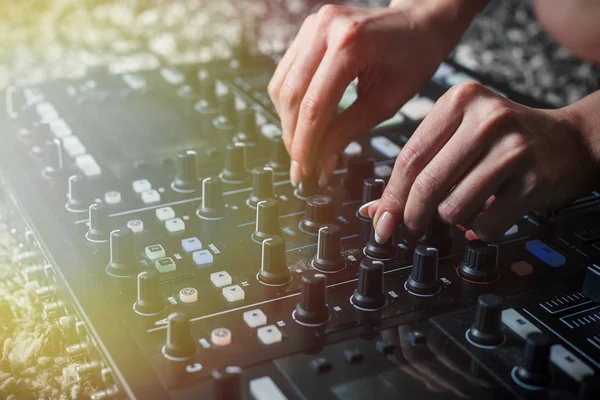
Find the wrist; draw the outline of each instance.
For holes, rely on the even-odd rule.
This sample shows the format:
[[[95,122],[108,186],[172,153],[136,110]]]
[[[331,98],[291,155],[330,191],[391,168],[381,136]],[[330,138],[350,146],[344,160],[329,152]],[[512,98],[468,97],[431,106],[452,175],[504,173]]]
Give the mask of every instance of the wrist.
[[[600,106],[600,90],[579,101],[561,109],[567,116],[566,117],[573,127],[578,131],[582,138],[586,143],[597,169],[600,169],[600,115],[596,112]]]

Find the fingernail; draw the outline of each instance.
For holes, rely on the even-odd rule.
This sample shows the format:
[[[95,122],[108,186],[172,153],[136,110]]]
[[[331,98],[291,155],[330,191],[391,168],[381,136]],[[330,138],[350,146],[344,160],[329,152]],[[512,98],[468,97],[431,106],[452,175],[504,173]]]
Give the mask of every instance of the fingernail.
[[[292,161],[290,168],[290,179],[292,186],[297,187],[302,178],[302,173],[301,168],[298,162],[296,161]]]
[[[362,217],[366,218],[370,218],[368,211],[370,206],[379,200],[380,199],[376,199],[376,200],[371,201],[364,204],[359,208],[359,213]]]
[[[321,172],[319,179],[319,186],[320,188],[324,188],[326,187],[328,183],[328,179],[327,178],[323,172]]]
[[[394,225],[394,219],[391,213],[386,210],[381,216],[378,221],[375,228],[375,240],[380,244],[384,244],[390,238],[394,231],[396,227]]]

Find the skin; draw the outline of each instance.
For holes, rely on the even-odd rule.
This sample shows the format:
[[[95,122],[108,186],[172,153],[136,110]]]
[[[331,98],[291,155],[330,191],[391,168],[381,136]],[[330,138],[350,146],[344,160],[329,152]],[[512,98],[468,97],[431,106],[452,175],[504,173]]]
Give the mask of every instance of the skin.
[[[549,209],[562,205],[596,187],[600,163],[600,91],[560,110],[544,110],[527,107],[508,100],[477,83],[467,82],[454,87],[441,97],[398,156],[391,178],[381,199],[361,207],[360,214],[372,218],[378,242],[385,243],[402,222],[415,239],[424,233],[432,217],[438,214],[448,223],[468,226],[483,240],[494,241],[531,209]],[[355,9],[337,6],[324,6],[318,13],[307,18],[295,40],[281,61],[269,85],[269,93],[281,118],[284,141],[292,160],[290,175],[293,186],[315,171],[321,174],[320,185],[327,185],[341,152],[356,137],[394,114],[432,74],[454,46],[472,19],[487,3],[481,0],[397,0],[385,9]],[[598,12],[599,8],[586,0],[578,0],[579,14],[571,6],[569,30],[558,22],[560,14],[548,12],[544,0],[535,3],[542,26],[551,26],[551,34],[567,45],[574,26],[579,26],[579,35],[596,35],[598,27],[589,21],[589,12]],[[337,106],[345,88],[358,77],[358,99],[347,111],[337,114]],[[578,54],[589,60],[600,60],[600,47],[597,36],[579,41]]]

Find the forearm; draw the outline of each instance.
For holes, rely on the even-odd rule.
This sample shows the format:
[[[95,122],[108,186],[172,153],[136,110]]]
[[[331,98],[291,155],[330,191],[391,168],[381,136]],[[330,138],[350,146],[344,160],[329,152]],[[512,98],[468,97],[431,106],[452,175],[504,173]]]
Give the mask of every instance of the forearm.
[[[597,111],[600,110],[600,89],[579,101],[563,108],[568,114],[574,126],[580,131],[587,142],[597,167],[597,171],[600,171],[600,113]],[[600,188],[600,181],[596,187]]]

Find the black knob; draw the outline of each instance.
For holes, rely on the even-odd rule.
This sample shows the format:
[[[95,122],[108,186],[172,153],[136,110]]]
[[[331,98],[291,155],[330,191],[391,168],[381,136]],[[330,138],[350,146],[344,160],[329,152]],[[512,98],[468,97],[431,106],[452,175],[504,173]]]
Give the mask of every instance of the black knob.
[[[192,192],[196,190],[198,183],[196,164],[196,151],[189,150],[178,154],[176,158],[176,176],[171,186],[175,191],[184,192]]]
[[[368,178],[363,181],[362,204],[365,204],[375,200],[380,199],[383,194],[385,187],[385,180],[378,178]]]
[[[353,156],[347,159],[347,172],[343,181],[343,184],[350,198],[359,198],[362,193],[364,180],[374,177],[374,160],[360,156]]]
[[[219,116],[225,117],[230,121],[236,113],[235,102],[235,97],[233,93],[229,91],[218,96],[219,106]]]
[[[258,203],[256,217],[256,228],[252,238],[259,243],[266,239],[274,236],[281,235],[281,231],[279,221],[278,204],[276,200],[272,199],[267,199]]]
[[[385,243],[379,244],[376,239],[375,231],[371,223],[370,238],[364,250],[365,255],[373,259],[380,260],[388,260],[395,257],[397,254],[397,247],[395,243],[394,235],[388,239]]]
[[[167,334],[165,346],[163,348],[163,355],[167,358],[174,361],[185,361],[194,355],[196,351],[196,347],[191,335],[189,320],[186,314],[180,312],[176,312],[168,316]]]
[[[468,339],[474,344],[487,347],[494,347],[503,343],[505,338],[501,330],[502,298],[496,295],[490,294],[485,294],[478,297],[477,302],[475,317],[473,324],[467,332]]]
[[[305,206],[305,213],[300,226],[306,231],[313,234],[317,234],[321,226],[333,222],[335,218],[333,200],[330,196],[324,195],[314,195],[309,197]]]
[[[255,208],[259,202],[269,199],[275,199],[273,183],[273,172],[270,168],[258,167],[252,170],[253,189],[247,203],[250,207]]]
[[[242,398],[242,368],[235,366],[229,366],[222,370],[214,370],[211,374],[213,381],[213,391],[214,393],[213,400],[237,400]]]
[[[107,272],[113,276],[122,277],[133,275],[136,271],[136,261],[134,257],[133,240],[133,232],[128,228],[124,227],[116,230],[110,233],[110,261],[107,267]]]
[[[64,164],[62,144],[60,139],[56,138],[46,143],[45,156],[46,165],[43,171],[43,175],[48,178],[55,178],[63,175],[64,171]]]
[[[320,227],[318,234],[317,254],[315,256],[312,262],[315,269],[324,272],[336,272],[341,270],[345,267],[345,263],[341,253],[341,231],[339,227],[333,224],[327,224]]]
[[[159,290],[159,281],[157,272],[153,270],[149,270],[140,273],[137,277],[137,297],[134,308],[137,313],[143,315],[156,315],[164,309],[164,302]]]
[[[245,109],[238,111],[238,123],[237,132],[234,138],[234,141],[249,144],[253,144],[257,143],[259,134],[257,125],[256,120],[256,114],[254,110],[250,107],[246,107]]]
[[[276,174],[280,175],[284,175],[289,173],[290,163],[290,157],[285,147],[283,139],[279,135],[271,140],[270,147],[270,158],[267,164],[274,172]]]
[[[108,240],[109,234],[109,229],[108,225],[109,217],[108,211],[105,205],[101,203],[102,204],[92,204],[89,208],[89,222],[88,231],[86,235],[87,239],[94,242],[103,242]]]
[[[445,256],[450,253],[452,246],[452,227],[440,219],[438,218],[433,218],[426,233],[418,241],[419,244],[431,247],[438,249],[438,254],[441,256]]]
[[[86,180],[85,178],[79,175],[74,175],[69,178],[68,183],[67,201],[66,206],[67,210],[74,212],[85,212],[88,208]]]
[[[296,196],[301,199],[305,200],[314,195],[320,193],[320,189],[318,181],[318,175],[316,171],[313,171],[310,175],[300,182],[295,192]]]
[[[546,333],[538,333],[540,332],[527,335],[522,359],[518,366],[513,371],[513,377],[517,383],[521,383],[536,389],[544,387],[550,384],[552,380],[552,376],[550,372],[549,364],[550,352],[552,343],[550,335]]]
[[[210,220],[217,220],[223,218],[226,212],[223,196],[222,184],[220,179],[214,176],[205,178],[202,181],[202,196],[201,203],[197,210],[197,214],[200,218]]]
[[[288,283],[290,280],[290,273],[287,265],[285,253],[285,244],[283,238],[280,236],[274,236],[274,237],[266,239],[262,242],[262,258],[261,267],[258,276],[259,281],[268,285],[282,285]]]
[[[497,260],[497,247],[477,239],[469,242],[465,247],[463,259],[459,267],[458,271],[461,276],[469,280],[480,282],[484,282],[492,280],[497,276],[498,269]]]
[[[329,319],[329,313],[327,305],[326,290],[326,278],[324,274],[308,272],[301,277],[301,287],[300,298],[293,314],[294,319],[301,325],[310,326],[317,326],[325,324]]]
[[[229,143],[226,148],[225,161],[225,167],[219,175],[223,182],[236,184],[241,183],[245,180],[247,176],[245,158],[245,151],[244,147],[241,143],[237,144]]]
[[[423,296],[430,296],[438,293],[440,289],[440,285],[438,279],[438,252],[436,248],[424,246],[418,246],[414,251],[412,271],[410,276],[407,280],[406,285],[406,289],[413,294]]]
[[[198,71],[199,86],[200,90],[200,98],[203,103],[205,107],[208,106],[215,106],[217,102],[216,93],[216,86],[215,81],[206,70]]]
[[[386,302],[384,287],[384,262],[367,259],[362,259],[359,270],[359,277],[357,287],[352,296],[351,301],[354,306],[360,309],[373,311],[380,309],[385,306]]]

